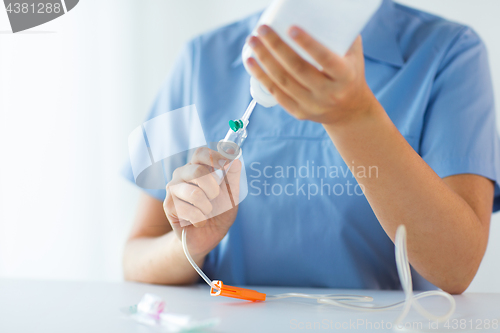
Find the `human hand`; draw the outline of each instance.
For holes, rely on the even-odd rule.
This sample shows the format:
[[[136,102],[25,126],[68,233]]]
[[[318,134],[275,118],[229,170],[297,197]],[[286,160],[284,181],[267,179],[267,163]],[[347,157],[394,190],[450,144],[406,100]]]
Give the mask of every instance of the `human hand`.
[[[239,160],[230,161],[217,152],[206,148],[199,148],[193,156],[190,163],[175,170],[172,181],[167,184],[167,195],[163,205],[165,213],[176,235],[181,240],[182,228],[188,228],[189,237],[188,244],[192,257],[196,260],[205,256],[223,239],[236,218],[239,200],[239,184],[242,165]],[[219,186],[215,170],[224,170],[225,176]]]
[[[289,32],[290,37],[309,54],[324,70],[318,69],[300,56],[269,27],[264,25],[258,28],[258,36],[251,36],[248,43],[254,51],[263,69],[254,58],[248,59],[247,64],[252,73],[288,112],[298,119],[303,120],[309,120],[328,125],[338,124],[343,122],[361,117],[370,112],[377,101],[367,84],[365,78],[363,49],[360,35],[343,58],[337,55],[315,40],[303,30],[297,27],[292,27]]]

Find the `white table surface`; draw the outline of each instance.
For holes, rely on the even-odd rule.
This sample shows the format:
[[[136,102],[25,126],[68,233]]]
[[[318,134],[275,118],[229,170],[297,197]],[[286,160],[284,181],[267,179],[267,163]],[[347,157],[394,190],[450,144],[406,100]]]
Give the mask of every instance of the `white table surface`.
[[[167,307],[176,313],[189,314],[199,319],[218,317],[222,323],[208,332],[278,332],[301,331],[335,331],[376,332],[393,331],[386,328],[398,315],[400,310],[373,313],[348,310],[328,305],[317,304],[314,300],[292,299],[253,303],[221,297],[210,297],[208,286],[172,287],[123,282],[119,283],[10,280],[0,280],[0,333],[29,332],[71,333],[75,332],[95,333],[134,332],[141,333],[156,332],[149,327],[139,324],[124,317],[120,309],[137,303],[145,293],[153,293],[162,297],[167,303]],[[500,332],[500,328],[485,330],[486,321],[500,320],[500,294],[466,293],[456,297],[457,309],[453,318],[456,322],[450,321],[448,329],[441,325],[439,330],[429,327],[429,322],[413,310],[406,320],[415,325],[422,323],[425,332]],[[375,297],[375,303],[381,305],[396,302],[403,299],[403,293],[398,291],[336,290],[293,288],[256,287],[255,289],[268,295],[286,292],[357,294]],[[429,298],[421,302],[427,308],[441,314],[447,311],[448,305],[446,300],[439,298]],[[466,324],[456,330],[451,329],[455,323],[460,326],[460,320]]]

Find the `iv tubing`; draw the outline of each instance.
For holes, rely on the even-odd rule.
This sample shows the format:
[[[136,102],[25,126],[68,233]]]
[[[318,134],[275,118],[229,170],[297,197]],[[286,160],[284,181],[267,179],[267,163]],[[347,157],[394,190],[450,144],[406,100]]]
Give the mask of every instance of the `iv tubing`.
[[[186,228],[183,228],[182,233],[182,244],[183,250],[187,258],[191,265],[196,271],[203,279],[208,285],[217,290],[218,289],[215,285],[205,274],[198,266],[194,260],[192,258],[189,252],[187,247],[186,234]]]
[[[252,113],[255,108],[257,102],[254,98],[249,105],[242,118],[240,119],[243,121],[245,129],[250,117]]]
[[[396,261],[398,273],[403,290],[405,294],[405,300],[392,304],[384,306],[369,306],[350,304],[353,302],[359,302],[364,303],[373,301],[373,297],[352,295],[314,294],[289,293],[267,296],[266,300],[275,300],[287,298],[301,298],[316,299],[318,303],[334,305],[340,307],[356,310],[373,312],[384,311],[397,308],[403,305],[403,309],[399,317],[395,320],[394,324],[396,327],[401,324],[404,319],[408,314],[412,306],[423,316],[429,320],[443,322],[449,319],[454,313],[456,306],[455,300],[450,294],[440,290],[429,291],[414,295],[413,290],[410,267],[408,259],[406,241],[406,228],[402,224],[397,230],[395,242],[396,254]],[[437,316],[430,313],[421,306],[416,300],[432,296],[440,296],[446,298],[450,304],[450,308],[448,312],[441,316]],[[187,248],[186,239],[186,227],[182,232],[182,245],[187,258],[192,266],[205,281],[208,285],[217,290],[214,283],[209,279],[197,265],[191,257]]]

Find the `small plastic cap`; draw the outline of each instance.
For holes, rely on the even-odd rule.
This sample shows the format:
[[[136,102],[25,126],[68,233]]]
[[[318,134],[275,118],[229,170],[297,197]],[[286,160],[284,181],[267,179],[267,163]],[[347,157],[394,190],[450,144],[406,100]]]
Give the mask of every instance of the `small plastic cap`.
[[[243,128],[243,122],[240,120],[230,120],[229,123],[230,128],[235,132],[236,132],[240,129]]]
[[[157,316],[158,315],[164,311],[165,307],[165,302],[159,296],[152,294],[145,294],[137,306],[137,311],[140,313]]]

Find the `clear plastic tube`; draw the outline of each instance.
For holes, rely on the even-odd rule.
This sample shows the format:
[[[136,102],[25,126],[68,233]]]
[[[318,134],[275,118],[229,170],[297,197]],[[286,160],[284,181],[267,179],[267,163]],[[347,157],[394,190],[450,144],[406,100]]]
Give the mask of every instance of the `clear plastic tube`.
[[[253,111],[254,110],[257,103],[255,99],[253,99],[249,105],[242,118],[240,119],[242,120],[244,124],[244,129],[248,125],[250,116],[252,115]]]
[[[213,282],[209,279],[192,258],[187,247],[186,232],[187,228],[183,228],[182,233],[182,244],[183,250],[187,258],[191,265],[196,271],[203,279],[208,285],[217,290],[219,290],[218,289]]]
[[[340,307],[357,310],[375,312],[393,309],[403,306],[402,314],[394,321],[394,326],[398,326],[408,314],[412,306],[423,316],[428,319],[433,321],[442,322],[448,320],[455,311],[456,305],[454,298],[449,294],[440,290],[424,292],[417,295],[413,295],[413,288],[410,267],[408,259],[406,241],[406,228],[402,224],[397,230],[395,243],[396,251],[396,262],[399,276],[405,296],[406,300],[385,306],[372,306],[349,304],[352,302],[369,302],[373,300],[371,297],[346,295],[322,295],[300,294],[281,294],[267,297],[268,300],[275,299],[280,299],[290,297],[296,297],[317,299],[318,303],[334,305]],[[421,306],[416,300],[433,296],[438,296],[445,297],[450,303],[450,308],[448,312],[441,316],[436,316],[430,313]]]
[[[403,310],[394,323],[394,327],[397,328],[407,316],[412,306],[424,317],[430,320],[438,322],[444,322],[452,316],[456,308],[456,304],[454,299],[450,294],[440,290],[423,292],[414,296],[410,267],[408,259],[406,241],[406,228],[402,224],[397,230],[395,242],[396,254],[396,261],[398,273],[405,296],[405,300],[392,304],[384,306],[359,305],[351,303],[365,303],[372,302],[373,298],[368,296],[329,294],[313,294],[289,293],[267,296],[265,299],[269,301],[287,298],[299,298],[316,299],[318,303],[334,305],[340,307],[362,311],[378,312],[397,308],[403,306]],[[416,300],[432,296],[440,296],[446,298],[450,303],[450,308],[448,312],[441,316],[433,315],[422,307]],[[205,281],[208,285],[217,290],[215,286],[197,265],[191,257],[187,248],[186,241],[186,228],[184,228],[182,234],[182,243],[185,254],[192,266]]]

